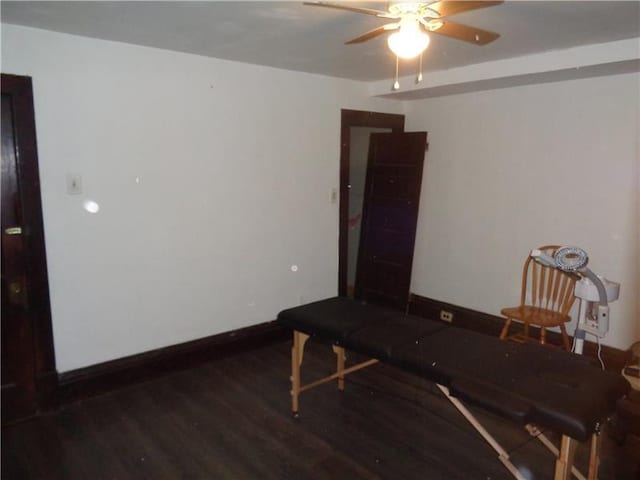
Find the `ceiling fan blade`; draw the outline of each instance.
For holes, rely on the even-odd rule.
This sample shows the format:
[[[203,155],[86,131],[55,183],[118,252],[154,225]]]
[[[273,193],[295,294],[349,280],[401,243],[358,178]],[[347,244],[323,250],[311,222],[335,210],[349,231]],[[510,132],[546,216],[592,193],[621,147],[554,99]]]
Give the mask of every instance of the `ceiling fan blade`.
[[[389,13],[390,12],[378,10],[366,8],[352,7],[344,5],[336,4],[328,2],[323,2],[319,1],[317,2],[303,2],[304,5],[311,6],[323,7],[344,10],[359,13],[367,14],[385,18],[390,18]]]
[[[497,39],[500,35],[493,32],[448,21],[442,21],[442,26],[432,31],[434,33],[454,38],[460,40],[478,45],[485,45]]]
[[[380,35],[386,31],[398,29],[401,25],[398,23],[394,23],[392,24],[387,24],[374,29],[369,31],[364,34],[345,43],[346,44],[352,44],[361,43],[376,37]]]
[[[472,10],[495,6],[504,3],[503,1],[445,1],[436,2],[429,5],[428,8],[437,12],[441,17],[445,17]]]

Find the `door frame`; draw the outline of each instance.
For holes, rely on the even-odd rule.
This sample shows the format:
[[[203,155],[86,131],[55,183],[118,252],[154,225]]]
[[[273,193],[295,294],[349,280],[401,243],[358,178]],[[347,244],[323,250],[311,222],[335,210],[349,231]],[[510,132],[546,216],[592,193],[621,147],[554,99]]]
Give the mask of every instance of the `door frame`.
[[[390,128],[392,132],[399,133],[404,131],[405,116],[401,114],[394,114],[346,109],[341,109],[340,164],[339,209],[339,248],[338,271],[338,295],[347,296],[348,243],[349,188],[350,158],[350,127]]]
[[[36,405],[39,411],[53,405],[57,382],[48,279],[40,187],[32,82],[31,77],[6,74],[1,73],[1,93],[11,97],[14,116],[14,131],[17,168],[19,173],[17,178],[22,210],[22,226],[26,263],[26,281],[28,286],[29,306],[25,316],[31,324],[32,338],[30,349],[26,347],[22,355],[30,355],[34,373],[31,386],[34,390]]]

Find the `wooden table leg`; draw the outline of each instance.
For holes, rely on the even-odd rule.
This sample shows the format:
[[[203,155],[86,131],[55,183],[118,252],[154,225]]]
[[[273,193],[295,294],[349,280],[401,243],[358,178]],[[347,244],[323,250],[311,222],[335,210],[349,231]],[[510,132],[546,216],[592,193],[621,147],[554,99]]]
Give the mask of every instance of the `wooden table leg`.
[[[333,345],[333,350],[337,357],[337,369],[336,369],[338,376],[337,382],[338,384],[338,388],[340,391],[344,391],[344,378],[345,356],[345,351],[343,347]]]
[[[301,375],[300,374],[302,359],[303,359],[304,345],[310,336],[294,330],[293,335],[293,342],[291,356],[291,365],[292,373],[290,378],[292,385],[291,393],[292,399],[292,413],[294,417],[298,417],[300,387],[301,383],[300,382]]]
[[[292,388],[290,393],[292,397],[292,414],[297,417],[299,404],[298,400],[300,384],[300,366],[298,361],[299,357],[299,333],[295,330],[293,333],[293,343],[291,353],[291,368],[292,372],[291,379]]]
[[[554,480],[570,480],[574,457],[577,445],[577,441],[563,434],[561,441],[560,451],[556,462]]]
[[[600,436],[596,432],[592,436],[590,451],[589,462],[588,480],[597,480],[597,476],[599,465],[599,458],[598,453]]]

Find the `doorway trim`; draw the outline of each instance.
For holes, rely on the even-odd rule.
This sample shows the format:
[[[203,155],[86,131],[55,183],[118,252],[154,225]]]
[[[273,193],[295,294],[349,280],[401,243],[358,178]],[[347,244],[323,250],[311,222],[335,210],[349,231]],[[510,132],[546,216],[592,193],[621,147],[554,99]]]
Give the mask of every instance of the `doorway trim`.
[[[1,73],[1,87],[2,95],[10,95],[14,113],[14,129],[17,167],[19,172],[17,179],[20,193],[22,209],[22,228],[24,235],[26,258],[26,274],[29,287],[29,311],[26,316],[31,323],[32,339],[30,352],[25,351],[22,355],[30,355],[33,368],[33,386],[38,410],[47,409],[53,405],[57,387],[57,376],[55,360],[47,268],[40,186],[32,84],[31,77],[6,74]]]
[[[405,116],[401,114],[395,114],[345,109],[341,109],[340,164],[339,239],[338,286],[338,295],[347,296],[348,239],[349,191],[348,186],[349,182],[350,164],[350,127],[388,128],[395,133],[400,133],[404,131]]]

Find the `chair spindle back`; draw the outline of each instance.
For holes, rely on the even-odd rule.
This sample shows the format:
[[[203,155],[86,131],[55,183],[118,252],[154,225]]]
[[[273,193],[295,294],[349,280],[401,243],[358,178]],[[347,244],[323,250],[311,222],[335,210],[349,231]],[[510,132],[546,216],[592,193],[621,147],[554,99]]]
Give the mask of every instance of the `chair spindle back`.
[[[529,305],[566,314],[569,312],[574,300],[574,288],[576,280],[576,275],[559,270],[555,268],[544,266],[529,257],[525,262],[523,270],[521,297],[521,305]],[[561,246],[553,245],[546,245],[538,249],[551,256]]]

